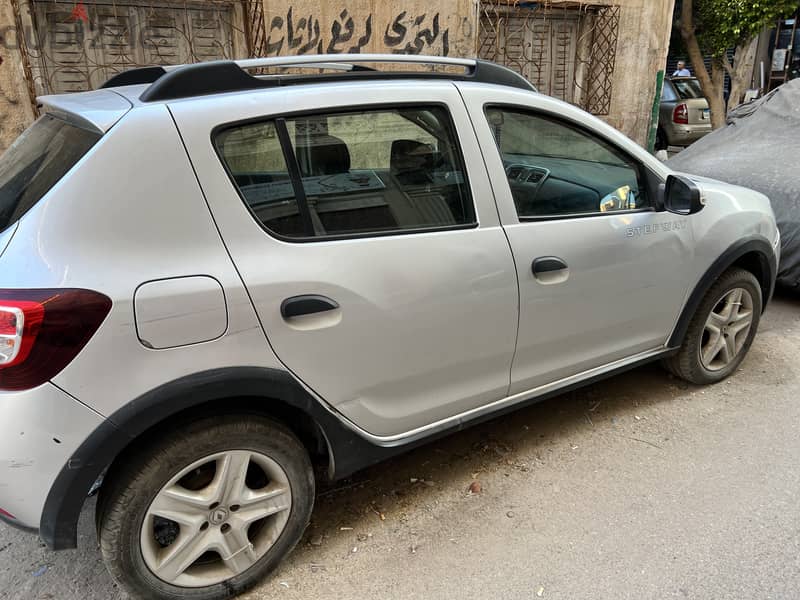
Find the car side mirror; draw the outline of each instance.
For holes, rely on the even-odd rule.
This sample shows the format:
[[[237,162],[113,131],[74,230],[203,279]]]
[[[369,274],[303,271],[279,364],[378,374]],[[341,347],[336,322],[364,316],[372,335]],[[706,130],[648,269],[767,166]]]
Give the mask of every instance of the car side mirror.
[[[664,208],[669,212],[681,215],[690,215],[698,213],[703,209],[705,202],[700,188],[691,180],[681,175],[669,175],[664,188],[663,203]]]

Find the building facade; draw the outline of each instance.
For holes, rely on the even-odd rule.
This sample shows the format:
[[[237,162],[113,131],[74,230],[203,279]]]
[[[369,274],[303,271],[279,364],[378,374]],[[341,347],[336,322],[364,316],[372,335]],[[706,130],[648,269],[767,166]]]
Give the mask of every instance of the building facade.
[[[37,95],[81,91],[98,87],[113,74],[131,67],[154,64],[174,64],[214,59],[313,53],[374,52],[476,56],[497,61],[523,74],[542,91],[578,105],[603,118],[642,144],[646,140],[656,84],[656,74],[666,61],[674,0],[616,0],[523,2],[519,0],[401,0],[391,3],[368,0],[53,0],[4,0],[0,7],[0,149],[4,149],[35,117]]]
[[[755,65],[757,81],[761,82],[763,72],[763,82],[761,86],[764,91],[770,91],[786,82],[800,77],[800,4],[798,9],[791,15],[777,21],[774,27],[769,28],[760,36]]]

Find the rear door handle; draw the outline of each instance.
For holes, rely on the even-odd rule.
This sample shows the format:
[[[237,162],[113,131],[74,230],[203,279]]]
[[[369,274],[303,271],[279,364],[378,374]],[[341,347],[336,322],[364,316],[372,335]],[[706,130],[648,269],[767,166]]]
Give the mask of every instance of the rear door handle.
[[[280,308],[282,317],[286,319],[334,310],[339,308],[339,304],[335,301],[327,297],[319,295],[301,295],[288,298],[283,301]]]
[[[569,269],[565,261],[557,257],[551,256],[546,256],[535,259],[532,264],[532,272],[534,277],[540,284],[547,285],[559,284],[565,282],[569,277]]]
[[[567,265],[561,258],[549,256],[547,257],[541,257],[534,260],[532,264],[532,271],[534,275],[545,274],[568,269]]]

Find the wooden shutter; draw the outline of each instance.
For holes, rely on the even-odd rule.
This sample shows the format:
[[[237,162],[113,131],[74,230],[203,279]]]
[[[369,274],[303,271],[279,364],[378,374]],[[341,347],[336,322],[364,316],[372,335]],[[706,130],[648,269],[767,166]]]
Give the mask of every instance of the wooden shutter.
[[[74,17],[73,10],[76,5],[73,0],[33,0],[40,50],[34,76],[39,88],[36,93],[57,93],[79,91],[97,88],[115,73],[138,66],[177,64],[233,57],[233,4],[188,4],[182,1],[176,4],[158,0],[83,0],[89,24]]]
[[[573,102],[575,83],[575,70],[577,55],[577,43],[578,23],[577,19],[559,18],[551,21],[551,32],[550,39],[551,47],[550,54],[551,58],[550,67],[550,95],[569,102]]]
[[[535,13],[527,10],[517,9],[490,17],[485,14],[481,21],[480,58],[496,61],[518,72],[535,85],[540,92],[571,102],[574,101],[579,23],[579,15],[569,13],[552,15]]]

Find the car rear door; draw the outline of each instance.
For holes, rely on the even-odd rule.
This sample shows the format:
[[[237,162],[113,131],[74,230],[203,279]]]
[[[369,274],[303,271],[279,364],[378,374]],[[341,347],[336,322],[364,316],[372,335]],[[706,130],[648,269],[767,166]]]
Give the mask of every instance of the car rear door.
[[[609,139],[618,135],[605,125],[602,134],[580,123],[588,119],[583,112],[538,95],[526,92],[489,90],[465,83],[460,88],[470,111],[496,194],[500,214],[516,260],[520,289],[520,322],[517,348],[512,370],[512,394],[570,383],[570,377],[581,378],[661,352],[676,320],[686,294],[693,249],[691,219],[653,210],[654,185],[647,183],[643,165]]]
[[[230,97],[173,104],[172,110],[221,233],[248,290],[276,355],[298,378],[352,422],[372,434],[386,438],[398,437],[506,396],[517,330],[517,281],[509,245],[500,224],[489,182],[463,102],[452,83],[436,82],[413,87],[405,83],[383,82],[295,87]]]

